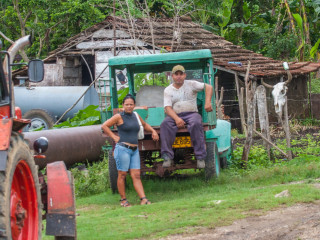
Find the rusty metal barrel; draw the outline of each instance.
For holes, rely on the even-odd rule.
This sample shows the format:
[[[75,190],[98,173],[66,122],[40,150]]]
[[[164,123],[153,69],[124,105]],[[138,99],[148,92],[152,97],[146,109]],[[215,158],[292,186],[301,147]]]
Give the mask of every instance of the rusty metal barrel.
[[[36,164],[39,166],[39,170],[45,168],[47,164],[56,161],[64,161],[67,167],[79,163],[88,161],[89,162],[98,161],[101,157],[103,153],[102,150],[102,146],[106,144],[106,136],[103,136],[101,130],[101,125],[91,125],[93,126],[88,126],[69,128],[47,130],[32,132],[25,132],[24,135],[25,139],[30,142],[29,143],[30,148],[33,149],[33,144],[36,139],[40,137],[47,137],[49,144],[48,150],[43,154],[47,157],[44,159],[35,159]]]

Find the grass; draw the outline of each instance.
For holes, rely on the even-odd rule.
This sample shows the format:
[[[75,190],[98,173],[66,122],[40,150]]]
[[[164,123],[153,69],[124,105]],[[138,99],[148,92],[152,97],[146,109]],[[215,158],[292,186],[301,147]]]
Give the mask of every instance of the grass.
[[[163,179],[147,176],[143,178],[143,182],[147,196],[154,204],[146,206],[139,206],[139,200],[132,186],[132,182],[128,179],[127,198],[134,205],[130,208],[121,208],[119,204],[119,196],[108,190],[106,192],[86,197],[77,198],[76,203],[78,216],[77,221],[77,229],[78,239],[155,239],[178,233],[199,231],[199,227],[214,228],[219,226],[231,224],[234,220],[253,215],[262,214],[269,210],[282,206],[289,206],[299,202],[310,202],[320,199],[319,189],[313,188],[312,183],[319,182],[320,174],[320,157],[313,157],[306,161],[302,158],[297,158],[289,162],[278,163],[270,167],[260,167],[244,171],[232,169],[223,170],[218,178],[206,183],[202,172],[195,172],[191,174]],[[275,198],[274,195],[287,189],[291,192],[291,197],[285,198]],[[303,183],[295,184],[288,184],[292,181],[307,180]],[[45,235],[43,239],[54,239]]]

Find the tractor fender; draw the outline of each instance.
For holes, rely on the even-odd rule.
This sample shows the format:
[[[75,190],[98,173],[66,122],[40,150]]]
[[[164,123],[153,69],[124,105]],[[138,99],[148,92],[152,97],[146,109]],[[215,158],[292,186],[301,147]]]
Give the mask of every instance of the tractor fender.
[[[65,237],[76,237],[76,227],[75,204],[74,194],[73,179],[71,173],[67,170],[65,165],[63,161],[57,161],[47,165],[47,199],[46,234],[49,235]]]
[[[230,149],[231,145],[231,123],[228,122],[228,121],[217,119],[217,123],[215,128],[207,131],[205,132],[206,136],[206,141],[215,140],[217,144],[218,148],[218,151],[220,154]]]

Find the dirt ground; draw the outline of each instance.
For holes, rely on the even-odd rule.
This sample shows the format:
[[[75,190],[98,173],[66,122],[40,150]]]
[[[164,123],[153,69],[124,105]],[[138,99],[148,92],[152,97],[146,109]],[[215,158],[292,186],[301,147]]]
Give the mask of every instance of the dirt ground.
[[[192,234],[184,233],[186,234],[173,235],[163,239],[164,240],[203,240],[208,239],[213,240],[217,239],[222,240],[320,240],[320,200],[313,203],[303,204],[298,204],[290,207],[282,208],[268,212],[266,215],[250,217],[235,221],[232,225],[228,226],[220,227],[213,229],[200,228],[196,230],[198,234]],[[320,190],[320,183],[313,185]]]

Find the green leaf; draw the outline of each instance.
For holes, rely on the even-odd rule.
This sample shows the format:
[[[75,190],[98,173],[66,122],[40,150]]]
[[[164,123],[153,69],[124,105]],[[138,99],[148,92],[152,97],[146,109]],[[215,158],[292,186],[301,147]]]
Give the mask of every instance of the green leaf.
[[[301,14],[292,14],[297,23],[298,26],[300,30],[302,35],[303,35],[304,31],[303,30],[303,21],[301,16],[299,15]]]
[[[318,40],[312,48],[311,47],[310,54],[311,58],[314,58],[318,50],[320,43],[320,37]]]
[[[246,1],[243,5],[243,15],[246,20],[248,20],[251,16],[251,12],[248,6],[248,4]]]

